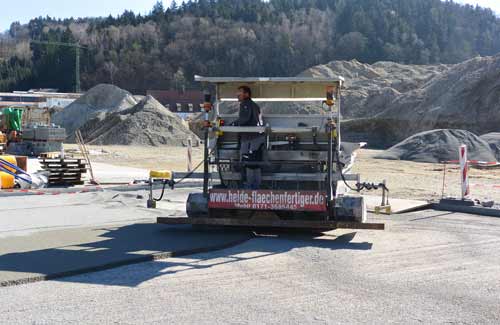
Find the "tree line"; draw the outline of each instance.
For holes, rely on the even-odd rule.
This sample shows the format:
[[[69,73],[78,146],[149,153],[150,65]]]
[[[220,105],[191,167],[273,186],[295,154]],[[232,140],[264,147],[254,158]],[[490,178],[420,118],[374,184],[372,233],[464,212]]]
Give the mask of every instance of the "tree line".
[[[0,36],[0,91],[20,90],[31,88],[56,88],[62,91],[72,91],[75,85],[75,49],[52,45],[30,44],[29,39],[75,43],[87,46],[81,52],[81,77],[83,89],[99,83],[112,83],[136,93],[143,93],[149,89],[185,88],[194,87],[193,74],[229,76],[293,76],[312,66],[335,60],[347,60],[356,59],[362,62],[391,61],[410,64],[456,63],[478,55],[487,56],[500,52],[500,21],[491,10],[469,5],[464,6],[451,1],[423,0],[190,0],[178,4],[175,0],[167,9],[159,1],[146,16],[127,11],[117,17],[66,19],[62,20],[45,17],[34,18],[27,24],[13,23],[8,31]]]

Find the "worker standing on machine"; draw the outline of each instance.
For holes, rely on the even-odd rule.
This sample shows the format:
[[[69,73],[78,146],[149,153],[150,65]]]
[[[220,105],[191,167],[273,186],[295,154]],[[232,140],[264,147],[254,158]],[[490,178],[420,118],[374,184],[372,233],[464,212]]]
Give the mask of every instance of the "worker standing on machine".
[[[265,137],[258,133],[242,133],[240,136],[240,159],[244,164],[244,168],[242,172],[242,178],[245,187],[251,189],[258,189],[261,184],[261,167],[259,163],[262,161],[262,152],[265,141]],[[240,103],[239,118],[231,124],[234,126],[263,126],[262,116],[260,107],[251,99],[252,92],[248,86],[240,86],[238,89],[237,98]]]

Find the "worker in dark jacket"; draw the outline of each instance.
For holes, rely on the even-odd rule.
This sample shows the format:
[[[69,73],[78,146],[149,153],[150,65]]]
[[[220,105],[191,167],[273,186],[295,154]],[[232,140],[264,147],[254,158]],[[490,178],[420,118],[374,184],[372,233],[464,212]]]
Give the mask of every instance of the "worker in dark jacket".
[[[261,167],[258,163],[262,161],[262,152],[265,138],[262,134],[256,133],[240,133],[240,160],[245,163],[245,168],[241,178],[246,178],[245,187],[251,189],[259,189],[261,182]],[[239,86],[237,96],[240,103],[239,118],[231,125],[240,126],[263,126],[262,116],[260,108],[251,98],[251,89],[247,86]]]
[[[260,107],[251,99],[251,89],[247,86],[240,86],[238,90],[237,96],[240,103],[239,118],[232,124],[238,126],[262,126],[262,120]]]

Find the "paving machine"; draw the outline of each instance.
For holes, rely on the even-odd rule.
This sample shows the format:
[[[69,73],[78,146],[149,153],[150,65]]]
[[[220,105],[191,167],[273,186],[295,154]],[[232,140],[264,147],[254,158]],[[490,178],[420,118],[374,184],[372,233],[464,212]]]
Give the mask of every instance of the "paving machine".
[[[364,144],[341,142],[341,92],[344,82],[342,77],[325,79],[309,78],[218,78],[195,76],[195,80],[201,82],[206,90],[204,109],[204,150],[203,173],[197,175],[190,173],[182,177],[203,177],[203,192],[190,194],[187,203],[187,218],[160,217],[157,222],[168,224],[187,224],[209,226],[229,226],[259,228],[290,228],[325,231],[339,228],[360,229],[384,229],[384,224],[367,223],[365,199],[356,193],[365,187],[374,187],[360,182],[360,176],[351,172],[356,152]],[[321,114],[263,114],[263,126],[231,126],[238,116],[238,112],[231,114],[221,114],[221,106],[226,102],[235,102],[238,88],[244,85],[251,88],[254,101],[267,108],[279,104],[279,111],[286,111],[287,103],[295,105],[316,102],[323,107]],[[241,158],[240,150],[242,136],[250,134],[262,140],[259,158],[253,162]],[[245,170],[250,166],[261,169],[262,178],[259,188],[248,188],[245,182]]]

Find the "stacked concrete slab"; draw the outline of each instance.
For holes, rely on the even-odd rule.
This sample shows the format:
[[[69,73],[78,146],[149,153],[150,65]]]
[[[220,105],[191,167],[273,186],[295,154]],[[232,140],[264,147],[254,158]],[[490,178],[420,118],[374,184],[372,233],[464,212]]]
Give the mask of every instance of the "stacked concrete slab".
[[[51,126],[34,126],[23,129],[22,137],[23,141],[19,143],[11,143],[8,150],[10,153],[20,155],[38,156],[42,153],[53,152],[57,152],[61,151],[63,142],[66,137],[66,130],[63,128]]]

